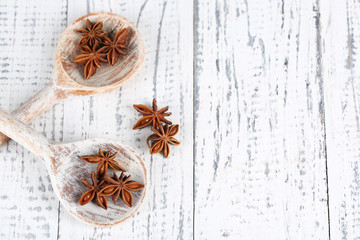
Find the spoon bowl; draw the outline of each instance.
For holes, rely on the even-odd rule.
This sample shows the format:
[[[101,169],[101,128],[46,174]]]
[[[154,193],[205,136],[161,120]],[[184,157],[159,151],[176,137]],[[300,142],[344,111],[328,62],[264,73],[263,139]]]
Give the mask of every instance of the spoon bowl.
[[[62,35],[59,41],[56,52],[54,68],[51,79],[47,86],[11,113],[16,117],[23,122],[29,123],[36,117],[40,115],[59,101],[71,97],[78,96],[93,95],[107,92],[119,87],[129,81],[139,70],[144,60],[144,44],[140,33],[136,26],[130,21],[125,18],[113,13],[105,12],[98,12],[89,14],[79,18],[75,22],[68,26]],[[102,64],[100,69],[88,80],[85,80],[83,68],[85,66],[70,61],[80,53],[80,47],[77,45],[82,36],[76,30],[85,28],[87,18],[92,22],[103,21],[103,29],[109,33],[112,38],[120,29],[127,28],[129,33],[128,41],[126,55],[120,55],[118,60],[113,67],[108,64]],[[0,133],[0,145],[8,140],[7,136]]]
[[[0,130],[8,136],[42,158],[48,171],[53,187],[54,191],[66,210],[76,218],[91,225],[103,227],[112,226],[122,222],[129,218],[137,211],[144,199],[147,185],[147,173],[145,165],[138,153],[128,146],[117,141],[106,139],[93,139],[61,144],[57,144],[45,137],[10,114],[0,109]],[[104,151],[118,152],[115,159],[126,171],[126,175],[131,175],[131,179],[144,184],[144,188],[138,191],[132,192],[133,198],[133,205],[131,209],[119,199],[114,203],[108,197],[108,209],[106,210],[91,202],[85,205],[81,206],[78,202],[82,194],[88,189],[79,180],[84,178],[90,181],[90,175],[92,171],[96,172],[97,164],[90,164],[80,159],[80,156],[97,154],[100,147]],[[109,169],[107,175],[112,176],[115,170]]]
[[[78,19],[67,28],[62,35],[59,41],[56,54],[56,72],[62,73],[64,77],[59,77],[54,79],[58,86],[66,89],[75,90],[71,93],[83,95],[83,92],[87,90],[93,93],[97,93],[109,91],[122,85],[132,77],[138,70],[144,59],[144,50],[142,37],[134,24],[125,18],[113,13],[105,12],[99,12],[86,15]],[[118,60],[114,66],[107,64],[103,64],[91,78],[87,80],[84,79],[83,67],[81,64],[70,62],[74,58],[80,53],[80,48],[78,44],[82,36],[76,30],[84,28],[87,18],[93,23],[103,21],[103,28],[112,39],[116,33],[123,28],[127,28],[129,33],[129,41],[127,45],[126,55],[120,55]]]
[[[90,164],[80,159],[80,156],[97,154],[100,147],[104,151],[118,152],[115,159],[131,176],[132,180],[146,184],[146,169],[144,163],[139,155],[130,147],[119,142],[107,139],[90,139],[77,142],[62,144],[58,144],[53,146],[55,153],[53,160],[55,164],[57,183],[55,190],[64,205],[70,213],[79,219],[93,225],[102,226],[110,226],[121,222],[132,216],[136,212],[143,200],[145,195],[145,188],[139,191],[132,192],[133,198],[133,207],[129,208],[126,204],[119,200],[115,203],[109,200],[107,210],[104,209],[91,202],[83,206],[79,206],[78,202],[83,192],[88,190],[79,180],[84,178],[90,180],[90,174],[92,171],[96,172],[96,164]],[[114,171],[108,168],[108,175],[112,176]]]

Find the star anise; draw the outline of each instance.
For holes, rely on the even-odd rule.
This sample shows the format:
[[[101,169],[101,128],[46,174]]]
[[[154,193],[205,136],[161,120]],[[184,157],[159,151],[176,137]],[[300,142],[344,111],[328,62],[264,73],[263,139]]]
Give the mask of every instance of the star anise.
[[[126,55],[126,52],[122,51],[128,49],[126,45],[127,45],[128,41],[127,42],[128,36],[128,30],[129,29],[125,28],[117,32],[115,36],[113,41],[106,37],[104,37],[102,42],[104,46],[105,52],[107,52],[107,58],[110,65],[112,66],[117,62],[119,55],[119,54]]]
[[[114,174],[113,178],[106,176],[105,179],[109,184],[109,185],[103,188],[100,193],[101,195],[108,196],[113,195],[112,199],[114,203],[116,202],[119,196],[121,196],[122,201],[127,205],[132,208],[133,197],[130,191],[137,191],[143,188],[144,184],[134,181],[129,181],[131,175],[125,177],[123,173],[122,172],[119,178],[117,177],[115,173]]]
[[[105,209],[107,209],[107,201],[106,196],[99,194],[100,190],[106,185],[106,183],[104,179],[98,182],[96,176],[94,172],[92,172],[91,174],[92,184],[93,182],[92,186],[87,180],[88,179],[81,179],[81,181],[85,186],[89,188],[90,189],[83,193],[79,201],[79,205],[84,205],[88,203],[95,198],[96,203],[101,207]]]
[[[172,114],[169,112],[165,112],[168,110],[168,106],[158,110],[157,109],[156,99],[154,97],[153,102],[152,109],[144,105],[133,105],[135,109],[143,115],[144,116],[140,119],[138,121],[134,126],[133,129],[140,129],[145,127],[151,124],[153,124],[153,128],[156,128],[163,122],[167,124],[172,124],[172,122],[164,118]]]
[[[88,80],[91,76],[95,74],[97,68],[101,68],[101,62],[106,62],[106,54],[104,53],[104,49],[102,48],[99,49],[99,44],[100,43],[96,42],[95,43],[92,48],[92,49],[88,46],[83,46],[82,45],[81,50],[83,54],[79,55],[73,59],[72,58],[72,62],[77,63],[85,64],[84,70],[85,80]]]
[[[96,41],[97,42],[100,43],[103,37],[105,36],[106,32],[107,31],[102,30],[103,24],[101,21],[97,23],[93,24],[87,19],[86,22],[86,27],[85,29],[75,30],[83,36],[79,42],[79,45],[89,45],[90,47],[94,45]]]
[[[169,144],[174,145],[179,145],[180,143],[179,141],[174,138],[174,136],[178,133],[179,129],[179,125],[175,125],[169,126],[167,123],[164,128],[163,125],[159,125],[159,128],[157,129],[154,128],[152,129],[154,133],[147,138],[147,144],[150,150],[150,154],[154,154],[158,153],[162,151],[165,158],[167,158],[170,152]],[[151,140],[152,144],[150,145],[149,141],[150,142]]]
[[[97,177],[100,178],[105,176],[109,165],[112,168],[117,171],[125,172],[126,170],[119,165],[114,159],[117,153],[116,151],[113,155],[110,151],[104,151],[104,153],[100,147],[99,151],[99,155],[94,155],[82,156],[81,159],[89,163],[97,163],[99,164],[97,168]]]

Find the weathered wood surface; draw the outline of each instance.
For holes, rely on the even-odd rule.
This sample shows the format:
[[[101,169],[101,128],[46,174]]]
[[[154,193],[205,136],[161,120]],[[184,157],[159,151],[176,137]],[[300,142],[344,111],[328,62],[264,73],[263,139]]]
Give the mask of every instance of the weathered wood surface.
[[[147,170],[144,162],[137,152],[128,146],[120,142],[107,139],[94,138],[74,142],[64,143],[56,143],[46,137],[11,114],[0,108],[0,131],[7,136],[29,150],[42,159],[47,170],[52,184],[53,189],[63,207],[76,218],[95,227],[109,227],[120,223],[126,220],[135,214],[143,202],[146,193],[147,183]],[[111,201],[104,205],[108,208],[105,210],[97,206],[92,202],[83,206],[79,204],[79,199],[85,191],[89,190],[82,182],[83,179],[89,179],[89,175],[97,171],[97,166],[94,164],[89,164],[79,158],[79,156],[85,156],[91,154],[98,154],[100,148],[104,152],[108,152],[117,153],[114,159],[124,170],[126,176],[131,177],[131,180],[142,183],[144,187],[140,190],[132,193],[131,209],[123,201],[118,201],[114,203]],[[108,177],[116,173],[115,172],[110,166],[107,170]]]
[[[196,68],[194,96],[195,129],[195,239],[218,239],[228,237],[234,239],[328,239],[328,216],[326,170],[326,150],[323,105],[323,89],[317,40],[319,36],[317,22],[318,14],[316,1],[267,1],[199,1],[196,6],[195,53]]]
[[[0,1],[0,41],[2,46],[0,51],[1,67],[1,107],[7,110],[12,111],[46,85],[50,79],[52,70],[57,42],[61,34],[67,25],[67,10],[66,1],[54,1],[50,3],[46,1],[39,1],[35,2],[27,1],[16,2],[12,1]],[[10,141],[0,148],[0,176],[1,181],[0,190],[0,208],[1,216],[0,239],[56,239],[58,232],[58,210],[59,202],[53,191],[47,171],[42,161],[36,156],[13,141]],[[32,126],[54,140],[60,140],[62,137],[63,105],[58,105],[33,122]]]
[[[128,221],[116,227],[100,229],[85,225],[72,217],[62,208],[55,196],[45,169],[38,158],[12,141],[0,148],[0,238],[9,239],[274,239],[360,239],[359,136],[359,71],[357,67],[357,54],[360,42],[360,4],[357,0],[262,1],[203,0],[79,1],[6,1],[0,1],[0,42],[1,84],[0,107],[12,111],[47,84],[51,76],[57,41],[67,25],[88,12],[111,11],[130,19],[137,25],[144,39],[146,56],[143,67],[135,78],[121,88],[103,95],[73,99],[59,104],[34,121],[31,126],[55,141],[66,142],[95,137],[107,137],[123,141],[141,153],[147,165],[149,177],[148,195],[138,213]],[[170,159],[149,155],[144,138],[150,133],[150,129],[135,131],[130,130],[139,116],[131,106],[135,103],[151,103],[153,97],[157,97],[159,105],[169,105],[173,114],[170,119],[180,124],[179,138],[183,145],[172,149]]]
[[[87,14],[80,17],[68,26],[62,34],[57,46],[55,61],[51,79],[47,86],[39,91],[36,95],[22,104],[11,113],[23,122],[28,123],[41,114],[63,99],[75,96],[82,96],[99,94],[108,92],[123,85],[133,78],[141,67],[144,60],[144,44],[140,33],[136,26],[130,21],[117,14],[103,11],[101,12]],[[108,64],[97,70],[97,73],[88,80],[84,80],[84,67],[71,61],[78,53],[78,44],[82,36],[75,31],[84,28],[85,22],[89,19],[92,23],[103,21],[103,29],[109,32],[112,31],[116,32],[123,28],[127,28],[129,32],[129,36],[128,47],[126,56],[122,56],[118,62],[112,66]],[[7,141],[8,137],[0,133],[0,145]]]
[[[360,155],[360,124],[359,119],[360,75],[359,60],[360,38],[360,21],[359,17],[360,9],[360,1],[349,0],[347,1],[335,1],[325,2],[320,5],[321,20],[320,25],[322,61],[322,71],[324,82],[326,125],[326,132],[329,190],[330,229],[331,239],[360,239],[360,177],[359,173]]]
[[[146,57],[144,65],[140,73],[124,87],[104,95],[75,99],[59,104],[34,121],[32,126],[54,140],[68,142],[93,137],[106,137],[121,140],[139,151],[147,164],[149,177],[148,194],[145,202],[133,218],[114,228],[99,229],[85,225],[72,217],[61,207],[50,186],[50,182],[41,161],[20,146],[10,142],[2,150],[2,168],[1,203],[1,236],[5,238],[17,237],[22,238],[78,239],[82,238],[95,239],[103,238],[116,239],[120,237],[127,239],[170,239],[179,233],[179,238],[188,239],[192,237],[193,215],[192,181],[193,177],[192,145],[192,58],[192,29],[192,11],[185,11],[192,2],[186,1],[149,1],[146,5],[142,2],[135,3],[112,1],[97,2],[88,6],[85,0],[80,9],[72,5],[80,2],[65,1],[53,3],[45,2],[28,2],[14,3],[10,1],[3,4],[1,9],[3,26],[1,36],[10,34],[9,38],[1,41],[8,46],[1,53],[7,72],[3,73],[3,107],[11,111],[47,84],[50,78],[57,41],[67,25],[88,12],[101,11],[113,11],[131,20],[138,25],[145,41]],[[140,115],[131,107],[135,103],[150,103],[155,95],[160,105],[170,104],[173,114],[170,118],[183,126],[178,138],[183,142],[181,148],[173,148],[169,159],[163,159],[161,155],[149,156],[145,140],[151,129],[139,131],[131,131],[132,126]],[[11,191],[6,190],[11,183],[15,184]],[[24,47],[28,45],[32,47],[30,52]],[[28,42],[35,37],[37,41],[32,40],[32,45]],[[29,24],[33,24],[32,28],[28,29]]]

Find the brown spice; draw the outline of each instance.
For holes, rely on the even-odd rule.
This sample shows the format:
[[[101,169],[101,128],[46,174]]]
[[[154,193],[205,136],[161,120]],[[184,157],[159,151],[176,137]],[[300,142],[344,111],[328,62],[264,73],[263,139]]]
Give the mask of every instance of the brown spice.
[[[105,180],[98,181],[94,172],[91,173],[92,184],[93,182],[92,186],[87,180],[88,179],[81,179],[81,182],[90,189],[85,192],[84,192],[79,200],[79,205],[84,205],[88,203],[92,200],[95,199],[96,203],[101,207],[105,209],[107,209],[107,200],[105,196],[98,193],[100,192],[100,191],[106,184]]]
[[[151,123],[153,126],[153,128],[156,128],[163,122],[167,124],[172,124],[172,122],[164,118],[171,115],[171,113],[166,111],[168,111],[168,106],[158,110],[156,102],[156,101],[155,97],[153,100],[152,109],[145,105],[139,104],[141,105],[133,105],[134,108],[144,116],[140,119],[138,121],[134,126],[133,129],[140,129],[150,125]]]
[[[127,42],[128,36],[128,29],[124,28],[119,31],[115,36],[113,41],[106,37],[104,37],[103,42],[104,47],[103,47],[107,53],[107,57],[108,63],[112,66],[116,63],[119,57],[119,54],[126,55],[126,52],[123,51],[128,49],[126,45],[127,45],[128,41]]]
[[[99,49],[100,46],[98,42],[95,42],[95,43],[91,49],[89,46],[82,46],[81,48],[82,54],[77,56],[76,58],[72,59],[72,62],[84,64],[85,65],[84,70],[85,80],[88,80],[91,76],[95,74],[97,68],[101,68],[101,62],[106,62],[106,54],[104,53],[104,49],[102,48]]]
[[[100,178],[105,177],[109,165],[113,170],[124,172],[127,171],[119,165],[114,159],[117,153],[118,152],[113,153],[113,154],[109,151],[103,151],[100,147],[99,151],[99,155],[92,155],[82,156],[81,159],[89,163],[98,164],[99,164],[97,168],[97,177]]]
[[[72,59],[72,62],[77,63],[85,64],[84,71],[85,80],[87,80],[96,73],[97,68],[101,68],[100,63],[103,62],[108,62],[112,67],[118,60],[119,54],[126,55],[125,49],[127,51],[128,38],[129,32],[127,28],[121,29],[114,37],[113,42],[107,35],[106,37],[107,31],[102,30],[103,24],[101,21],[93,24],[87,18],[86,23],[86,27],[83,29],[75,30],[83,36],[79,41],[78,45],[80,45],[82,54]]]
[[[123,202],[130,207],[132,207],[133,199],[133,197],[130,191],[137,191],[143,188],[144,184],[135,181],[131,181],[129,180],[131,176],[132,175],[126,176],[124,176],[124,173],[121,173],[120,177],[118,178],[114,172],[114,174],[113,178],[106,176],[104,180],[110,184],[101,190],[100,194],[106,196],[111,196],[112,194],[112,199],[114,203],[116,202],[119,196],[120,196]]]
[[[79,42],[79,45],[86,45],[90,47],[92,47],[96,42],[100,44],[103,38],[106,34],[106,31],[102,30],[103,24],[101,21],[97,23],[93,24],[87,19],[86,22],[86,28],[84,29],[77,30],[76,32],[80,33],[83,36]]]
[[[150,154],[154,154],[158,153],[162,151],[165,158],[167,158],[170,152],[169,144],[174,145],[179,145],[180,143],[179,141],[174,138],[174,136],[178,133],[179,129],[179,125],[175,125],[169,126],[167,123],[164,128],[163,125],[159,125],[158,129],[154,128],[152,129],[154,133],[147,138],[147,144],[150,150]]]

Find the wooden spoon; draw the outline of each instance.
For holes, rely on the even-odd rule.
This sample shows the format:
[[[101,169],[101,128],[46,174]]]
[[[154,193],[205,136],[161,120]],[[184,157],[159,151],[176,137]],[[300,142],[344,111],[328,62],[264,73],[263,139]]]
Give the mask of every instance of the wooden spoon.
[[[57,48],[55,60],[55,65],[51,79],[48,85],[29,100],[21,105],[19,108],[11,113],[25,123],[29,123],[36,117],[40,115],[59,101],[66,98],[76,96],[93,95],[110,91],[121,86],[131,79],[138,71],[144,60],[144,44],[140,33],[134,24],[125,18],[113,13],[105,12],[99,12],[86,15],[78,19],[66,28],[59,41]],[[85,80],[83,72],[83,66],[77,63],[72,63],[71,59],[75,58],[79,53],[78,43],[82,36],[75,31],[84,28],[87,19],[94,23],[99,21],[103,21],[103,29],[107,31],[111,35],[115,35],[117,31],[123,28],[128,28],[129,34],[129,39],[127,55],[121,55],[114,67],[107,64],[102,64],[102,66],[89,80]],[[0,133],[0,145],[9,139],[4,135]]]
[[[145,195],[147,183],[147,176],[145,164],[139,155],[132,149],[126,145],[116,141],[105,139],[91,139],[63,144],[56,144],[10,114],[0,108],[0,131],[19,143],[43,159],[48,171],[54,190],[60,201],[68,212],[77,218],[92,225],[99,226],[111,226],[119,223],[130,217],[136,212],[143,201]],[[90,180],[90,173],[96,170],[96,164],[90,164],[80,159],[80,156],[96,154],[99,148],[108,151],[117,152],[117,157],[114,159],[131,175],[131,179],[144,184],[145,186],[142,190],[133,192],[133,207],[130,208],[125,204],[119,198],[115,205],[109,198],[107,211],[91,202],[83,206],[79,206],[78,201],[84,191],[88,190],[80,181],[81,177]],[[108,175],[113,176],[112,172],[111,174],[108,169]]]

